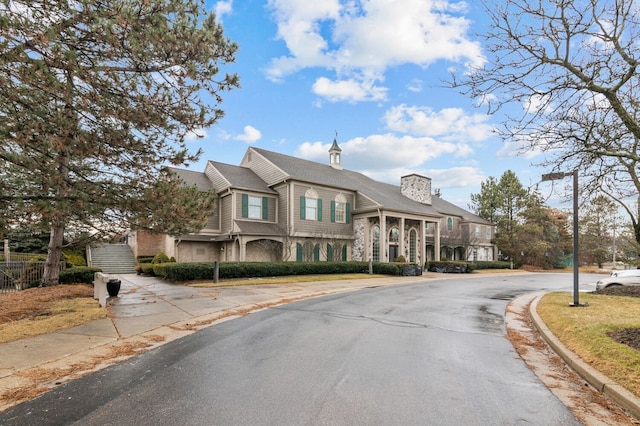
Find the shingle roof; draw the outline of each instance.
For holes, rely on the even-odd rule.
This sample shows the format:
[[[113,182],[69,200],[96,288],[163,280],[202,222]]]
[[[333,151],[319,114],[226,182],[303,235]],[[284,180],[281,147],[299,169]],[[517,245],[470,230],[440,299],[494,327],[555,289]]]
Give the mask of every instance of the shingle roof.
[[[167,167],[167,169],[174,173],[178,176],[189,186],[195,185],[199,189],[203,191],[207,191],[213,189],[211,181],[207,177],[204,172],[198,172],[184,169],[180,169],[172,167]]]
[[[492,223],[468,211],[438,197],[432,195],[432,205],[423,204],[406,197],[401,194],[400,186],[380,182],[372,179],[363,174],[345,169],[335,169],[329,165],[301,159],[258,148],[252,147],[250,149],[261,155],[267,160],[287,174],[287,179],[293,179],[319,185],[324,185],[360,193],[377,203],[381,208],[436,217],[447,215],[457,216],[471,222],[490,225]],[[233,188],[256,191],[266,193],[277,193],[249,168],[212,161],[208,163],[220,172]],[[212,184],[205,173],[169,167],[189,185],[195,185],[202,190],[212,189]],[[273,236],[276,230],[264,228],[261,233],[267,233]],[[251,227],[254,222],[245,222],[241,225]],[[227,188],[215,188],[219,191]]]
[[[342,169],[335,169],[330,166],[311,161],[296,158],[258,148],[252,147],[251,149],[258,153],[285,172],[291,178],[302,181],[356,191],[370,198],[384,208],[407,212],[411,212],[439,217],[441,212],[431,206],[414,201],[402,195],[399,186],[376,181],[360,173]]]
[[[435,208],[440,212],[446,215],[460,216],[467,221],[480,224],[493,225],[491,222],[476,215],[451,203],[436,196],[432,196],[432,203]]]
[[[276,236],[285,234],[287,232],[282,229],[275,223],[268,223],[253,221],[236,220],[235,223],[239,227],[241,232],[246,234],[259,235],[267,235]]]
[[[209,161],[209,164],[219,171],[230,184],[232,188],[257,191],[267,193],[271,193],[276,194],[277,192],[271,188],[259,177],[250,169],[245,167],[231,165],[213,161]],[[226,189],[227,188],[215,188],[219,191]]]

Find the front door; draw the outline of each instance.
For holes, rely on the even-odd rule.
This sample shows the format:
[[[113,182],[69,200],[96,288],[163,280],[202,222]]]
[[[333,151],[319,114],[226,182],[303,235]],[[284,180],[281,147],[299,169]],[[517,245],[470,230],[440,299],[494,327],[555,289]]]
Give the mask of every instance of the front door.
[[[390,245],[389,248],[389,262],[394,262],[398,255],[399,250],[397,245]]]

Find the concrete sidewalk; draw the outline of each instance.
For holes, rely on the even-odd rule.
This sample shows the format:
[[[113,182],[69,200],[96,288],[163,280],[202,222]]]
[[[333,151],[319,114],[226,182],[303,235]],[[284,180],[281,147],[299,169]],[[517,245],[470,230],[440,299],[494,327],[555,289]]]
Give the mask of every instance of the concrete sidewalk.
[[[121,280],[121,289],[118,297],[109,299],[108,304],[110,318],[92,321],[86,324],[31,338],[0,344],[0,411],[32,398],[38,394],[64,383],[194,332],[212,324],[240,316],[262,309],[309,298],[358,290],[363,288],[403,284],[437,277],[442,278],[441,274],[426,274],[421,277],[395,277],[281,284],[271,284],[229,287],[197,288],[167,283],[152,277],[129,275],[109,276]]]

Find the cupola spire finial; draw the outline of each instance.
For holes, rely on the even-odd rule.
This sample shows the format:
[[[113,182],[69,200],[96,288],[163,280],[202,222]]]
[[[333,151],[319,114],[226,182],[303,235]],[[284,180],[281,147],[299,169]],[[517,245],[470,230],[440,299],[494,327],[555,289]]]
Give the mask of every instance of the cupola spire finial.
[[[338,145],[337,141],[338,133],[339,132],[335,131],[335,137],[331,146],[329,150],[330,158],[330,166],[336,169],[342,170],[341,159],[341,149]]]

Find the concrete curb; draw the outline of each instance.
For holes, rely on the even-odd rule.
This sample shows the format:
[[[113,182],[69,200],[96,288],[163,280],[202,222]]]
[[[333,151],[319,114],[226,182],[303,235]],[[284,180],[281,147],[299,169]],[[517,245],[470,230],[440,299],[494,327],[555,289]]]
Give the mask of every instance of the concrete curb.
[[[601,393],[637,418],[640,418],[640,399],[614,381],[594,369],[584,362],[574,353],[561,343],[549,329],[537,313],[537,307],[539,302],[543,295],[539,295],[534,298],[529,307],[529,315],[536,329],[545,341],[565,362],[570,367],[592,386]]]

